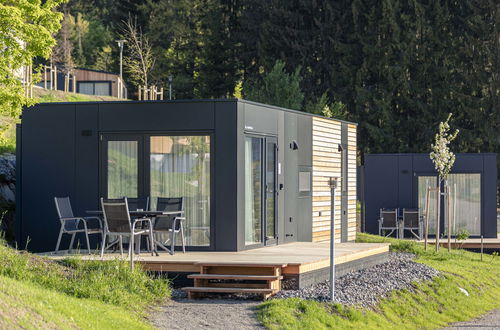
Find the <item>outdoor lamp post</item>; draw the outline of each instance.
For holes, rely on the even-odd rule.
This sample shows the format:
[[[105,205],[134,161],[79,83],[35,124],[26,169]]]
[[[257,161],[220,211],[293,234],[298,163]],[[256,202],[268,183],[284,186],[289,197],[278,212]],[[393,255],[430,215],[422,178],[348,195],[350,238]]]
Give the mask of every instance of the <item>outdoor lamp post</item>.
[[[122,85],[123,83],[123,69],[122,71],[123,65],[123,52],[124,44],[126,41],[127,40],[119,39],[121,40],[116,40],[120,49],[120,80]],[[122,95],[123,91],[123,86],[119,89],[118,93],[120,94],[118,95],[120,98],[124,95]]]
[[[330,299],[333,303],[334,299],[334,292],[335,284],[334,286],[335,272],[335,266],[334,262],[335,256],[335,250],[334,246],[335,242],[335,228],[334,224],[335,216],[334,218],[335,208],[335,193],[337,186],[337,177],[329,177],[329,185],[331,193],[331,209],[330,214],[331,212],[330,239]]]
[[[172,87],[173,75],[169,75],[168,77],[169,85],[169,100],[172,100]]]

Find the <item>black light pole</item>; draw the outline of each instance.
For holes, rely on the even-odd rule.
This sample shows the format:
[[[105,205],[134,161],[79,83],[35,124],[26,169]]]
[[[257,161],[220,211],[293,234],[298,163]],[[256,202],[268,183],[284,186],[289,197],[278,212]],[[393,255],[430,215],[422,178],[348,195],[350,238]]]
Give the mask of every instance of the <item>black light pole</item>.
[[[335,219],[334,215],[335,209],[335,193],[337,186],[337,178],[333,177],[329,177],[329,184],[331,195],[331,212],[330,241],[330,299],[333,303],[334,299],[334,292],[335,266],[334,262],[335,256],[335,250],[334,246],[335,242],[335,227],[334,223]]]
[[[172,86],[173,76],[171,75],[168,76],[169,86],[169,100],[172,100]]]

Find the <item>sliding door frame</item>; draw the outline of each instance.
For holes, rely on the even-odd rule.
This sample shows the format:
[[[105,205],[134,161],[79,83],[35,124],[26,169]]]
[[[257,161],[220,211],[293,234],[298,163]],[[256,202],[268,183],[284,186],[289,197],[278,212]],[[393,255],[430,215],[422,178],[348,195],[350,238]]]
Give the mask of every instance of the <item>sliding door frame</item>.
[[[278,245],[278,239],[279,218],[278,207],[279,203],[278,184],[278,174],[279,152],[278,138],[276,135],[245,132],[244,137],[256,138],[260,139],[261,143],[261,190],[260,194],[261,198],[260,216],[261,228],[261,241],[258,243],[245,245],[245,249],[249,249],[267,246]],[[267,153],[268,143],[274,143],[275,146],[274,153],[275,160],[274,167],[274,237],[267,239],[267,233],[267,191],[265,187],[267,184]],[[248,175],[245,171],[244,176]]]
[[[216,235],[215,220],[216,216],[215,203],[216,198],[215,183],[215,135],[213,130],[180,131],[176,130],[174,131],[136,131],[132,133],[128,132],[102,132],[99,134],[100,138],[99,149],[99,178],[100,196],[106,196],[107,192],[107,174],[105,161],[107,158],[107,141],[128,141],[127,138],[134,137],[138,139],[139,174],[138,193],[138,197],[149,197],[151,193],[150,163],[150,140],[152,136],[209,136],[210,140],[210,231],[210,242],[208,246],[186,246],[186,250],[191,251],[211,251],[215,250]]]
[[[480,174],[480,218],[480,235],[471,235],[471,237],[477,238],[484,234],[484,228],[485,224],[484,217],[484,176],[482,171],[475,170],[456,170],[449,173],[450,174]],[[423,176],[430,176],[438,178],[437,172],[423,171],[417,171],[413,173],[413,196],[412,201],[414,204],[414,208],[418,208],[418,177]],[[440,233],[444,233],[444,230],[446,226],[444,216],[444,198],[441,198],[440,206],[441,212],[439,221],[440,225]],[[444,182],[442,181],[440,184],[441,191],[443,188]],[[432,237],[435,237],[435,235],[428,235]],[[402,212],[402,209],[399,211]]]

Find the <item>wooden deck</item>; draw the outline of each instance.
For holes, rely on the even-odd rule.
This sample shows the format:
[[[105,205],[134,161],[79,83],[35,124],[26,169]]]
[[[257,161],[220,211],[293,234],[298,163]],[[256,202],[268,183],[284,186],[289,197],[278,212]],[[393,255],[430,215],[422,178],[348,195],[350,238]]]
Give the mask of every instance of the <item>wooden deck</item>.
[[[460,247],[466,249],[481,249],[481,238],[474,238],[468,239],[462,242],[460,241],[456,241],[453,237],[451,240],[451,248],[458,248]],[[490,250],[500,250],[500,238],[499,237],[495,238],[483,238],[483,248]],[[439,242],[440,246],[446,247],[448,246],[448,242],[447,238],[442,238]],[[434,245],[435,245],[435,238],[429,239],[428,243]],[[425,242],[422,240],[418,242]]]
[[[145,269],[153,271],[198,273],[202,265],[217,264],[232,265],[236,267],[244,265],[256,268],[268,265],[280,265],[283,274],[299,274],[324,268],[329,267],[329,243],[296,242],[286,244],[236,252],[189,252],[183,253],[178,251],[173,255],[160,252],[160,256],[153,256],[143,253],[135,257],[136,262],[142,263]],[[334,261],[336,265],[358,260],[372,256],[389,252],[389,244],[385,243],[336,243],[335,248],[336,257]],[[104,259],[111,259],[120,258],[119,253],[105,254]],[[86,255],[82,254],[82,258],[101,260],[98,255]],[[46,255],[52,258],[62,258],[67,255]]]

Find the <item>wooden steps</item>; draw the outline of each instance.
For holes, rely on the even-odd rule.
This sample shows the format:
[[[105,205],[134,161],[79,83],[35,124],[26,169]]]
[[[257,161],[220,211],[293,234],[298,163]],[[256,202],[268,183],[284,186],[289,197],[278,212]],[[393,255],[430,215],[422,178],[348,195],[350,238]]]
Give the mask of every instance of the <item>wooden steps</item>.
[[[209,293],[223,293],[232,294],[236,293],[247,294],[261,294],[264,300],[281,290],[282,270],[287,264],[253,264],[231,263],[208,263],[200,265],[200,274],[192,274],[187,277],[194,280],[194,286],[182,288],[188,293],[188,299],[200,298]]]
[[[238,288],[216,287],[186,287],[182,289],[189,292],[189,293],[193,292],[208,293],[241,293],[262,294],[269,294],[273,293],[273,289],[259,288]]]
[[[267,281],[276,280],[280,280],[284,277],[282,276],[266,275],[237,275],[217,274],[192,274],[187,276],[188,278],[193,279],[209,279],[232,280],[256,280],[256,281],[260,280]]]

